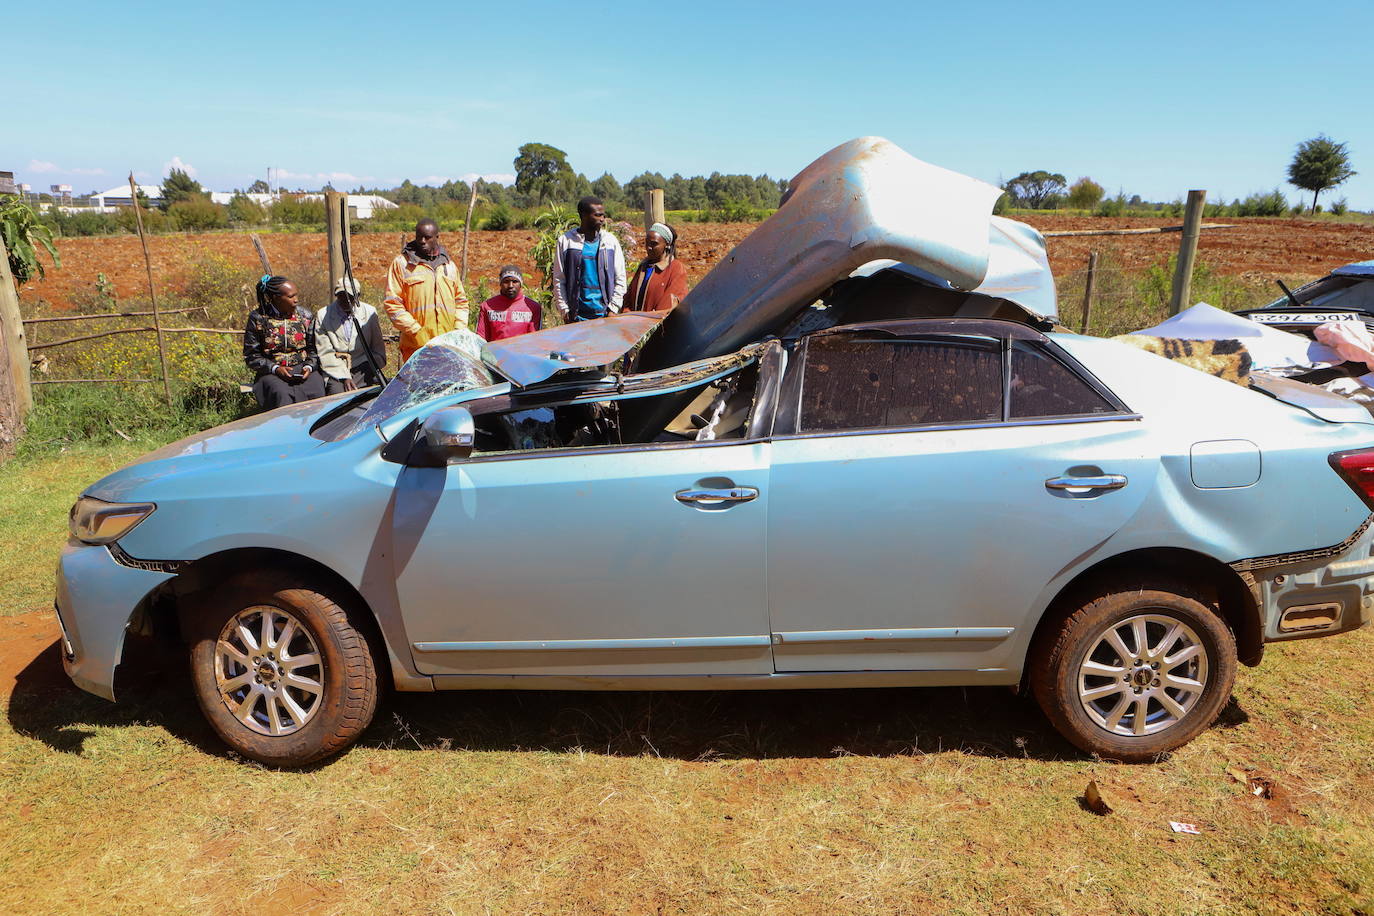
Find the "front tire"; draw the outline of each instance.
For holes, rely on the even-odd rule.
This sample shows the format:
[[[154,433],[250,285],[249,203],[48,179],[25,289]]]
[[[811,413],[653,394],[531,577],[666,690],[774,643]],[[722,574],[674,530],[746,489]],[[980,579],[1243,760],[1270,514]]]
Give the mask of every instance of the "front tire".
[[[1041,640],[1031,660],[1030,687],[1046,715],[1063,736],[1084,751],[1125,762],[1148,762],[1183,745],[1211,726],[1230,696],[1237,669],[1235,639],[1222,620],[1201,601],[1182,590],[1136,588],[1102,595],[1077,608]]]
[[[230,581],[219,600],[192,622],[191,668],[196,697],[207,720],[230,748],[245,756],[273,766],[299,767],[336,753],[353,743],[371,722],[378,702],[377,678],[369,645],[338,603],[319,590],[278,577],[247,573]]]

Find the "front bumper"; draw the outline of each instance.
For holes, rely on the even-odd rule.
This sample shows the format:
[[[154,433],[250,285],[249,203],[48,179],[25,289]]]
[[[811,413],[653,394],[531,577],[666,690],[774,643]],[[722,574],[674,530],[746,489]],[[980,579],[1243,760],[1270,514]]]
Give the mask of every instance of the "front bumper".
[[[1370,517],[1348,540],[1334,547],[1298,555],[1258,558],[1237,563],[1232,566],[1251,577],[1263,612],[1265,643],[1347,633],[1368,624],[1374,616],[1374,517]],[[1328,613],[1333,618],[1329,624],[1303,628],[1302,617],[1309,612],[1320,622]]]
[[[63,657],[65,670],[79,688],[110,700],[114,699],[114,674],[121,657],[126,630],[137,607],[157,587],[175,576],[171,573],[133,568],[119,564],[106,546],[94,546],[70,539],[62,551],[57,571],[55,605],[63,632]]]

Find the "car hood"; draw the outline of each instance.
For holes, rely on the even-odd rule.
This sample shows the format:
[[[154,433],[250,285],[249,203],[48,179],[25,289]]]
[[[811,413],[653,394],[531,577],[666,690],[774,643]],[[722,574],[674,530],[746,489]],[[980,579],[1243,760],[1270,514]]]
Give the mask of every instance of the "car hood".
[[[687,296],[641,354],[640,366],[658,368],[727,352],[777,331],[830,286],[875,262],[900,263],[956,290],[979,291],[1020,304],[1028,320],[1053,317],[1053,285],[1040,234],[1026,225],[991,216],[1000,188],[922,161],[881,137],[864,137],[839,145],[803,170],[791,183],[779,209],[739,244]]]
[[[134,499],[149,484],[172,475],[190,471],[219,470],[233,465],[259,462],[265,471],[273,462],[322,445],[308,434],[318,418],[354,394],[344,394],[286,406],[207,430],[152,451],[95,483],[85,491],[86,495],[110,501]]]

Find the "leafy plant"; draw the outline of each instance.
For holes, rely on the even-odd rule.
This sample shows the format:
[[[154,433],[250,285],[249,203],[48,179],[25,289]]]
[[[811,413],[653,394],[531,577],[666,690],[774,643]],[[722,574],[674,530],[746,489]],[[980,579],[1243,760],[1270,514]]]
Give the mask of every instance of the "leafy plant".
[[[39,248],[46,250],[56,269],[61,267],[60,255],[52,241],[52,229],[40,221],[37,215],[27,204],[17,197],[10,197],[0,200],[0,233],[7,251],[10,269],[16,281],[22,285],[34,277],[41,278],[45,275],[45,268],[39,256]]]

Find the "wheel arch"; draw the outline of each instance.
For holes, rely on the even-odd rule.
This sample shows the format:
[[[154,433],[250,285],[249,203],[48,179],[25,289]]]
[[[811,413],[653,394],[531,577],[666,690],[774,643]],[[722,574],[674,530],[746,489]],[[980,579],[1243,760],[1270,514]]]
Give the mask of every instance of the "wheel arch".
[[[1058,624],[1076,608],[1106,592],[1137,584],[1141,586],[1183,583],[1197,589],[1206,602],[1224,621],[1235,637],[1238,659],[1247,666],[1257,666],[1263,657],[1264,631],[1261,607],[1250,582],[1228,565],[1199,552],[1177,547],[1156,547],[1132,550],[1103,560],[1080,572],[1059,591],[1037,624],[1029,645],[1033,655],[1048,637],[1052,637]]]
[[[374,665],[395,675],[404,670],[385,637],[380,621],[366,599],[353,584],[323,563],[301,554],[275,548],[249,547],[224,550],[189,562],[179,569],[176,577],[160,588],[160,594],[145,602],[140,626],[131,628],[151,635],[180,634],[185,632],[185,618],[194,612],[201,597],[231,576],[248,571],[265,574],[283,573],[320,587],[343,608],[351,624],[361,630],[371,648]]]

